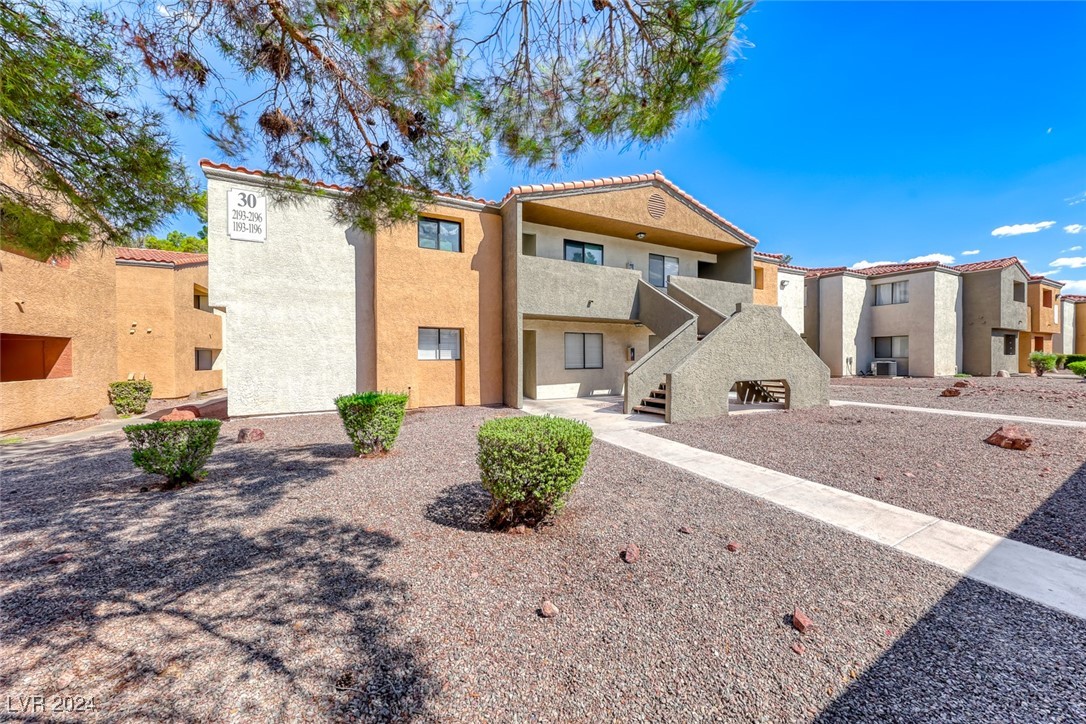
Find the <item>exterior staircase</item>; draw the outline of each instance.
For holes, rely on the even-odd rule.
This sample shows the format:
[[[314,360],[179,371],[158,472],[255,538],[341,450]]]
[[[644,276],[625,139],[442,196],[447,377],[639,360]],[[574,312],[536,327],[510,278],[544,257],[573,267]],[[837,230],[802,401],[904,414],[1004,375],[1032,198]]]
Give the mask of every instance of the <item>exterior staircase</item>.
[[[786,396],[786,391],[782,382],[774,380],[772,381],[748,381],[736,382],[735,386],[738,402],[742,404],[771,403],[784,403]]]
[[[663,382],[655,389],[651,391],[649,396],[641,399],[640,404],[634,406],[633,410],[640,413],[658,415],[662,417],[666,415],[666,407],[668,392],[666,382]]]

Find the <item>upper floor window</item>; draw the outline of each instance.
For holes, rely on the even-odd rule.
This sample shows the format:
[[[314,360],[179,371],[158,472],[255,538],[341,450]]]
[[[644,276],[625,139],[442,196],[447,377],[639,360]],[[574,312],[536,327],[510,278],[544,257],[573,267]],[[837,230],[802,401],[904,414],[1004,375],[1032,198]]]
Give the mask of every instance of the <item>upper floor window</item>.
[[[194,284],[193,299],[194,308],[202,311],[209,312],[211,311],[209,304],[208,291],[202,287]]]
[[[418,328],[418,360],[459,360],[461,356],[461,337],[459,329],[425,328]]]
[[[754,267],[754,288],[760,290],[765,289],[764,273],[764,269],[760,267]]]
[[[649,282],[654,286],[661,288],[666,288],[669,275],[678,275],[679,271],[679,258],[654,254],[649,254]]]
[[[1022,282],[1013,282],[1013,300],[1016,302],[1026,302],[1026,285]]]
[[[1046,289],[1042,291],[1042,303],[1044,307],[1049,308],[1053,308],[1053,294],[1051,290]]]
[[[897,282],[880,284],[875,285],[875,305],[879,306],[893,304],[900,304],[909,302],[908,289],[908,281],[901,281]]]
[[[876,358],[908,358],[909,354],[909,340],[908,336],[895,336],[891,337],[874,337],[874,350]]]
[[[602,245],[570,240],[564,240],[564,260],[569,261],[578,262],[603,266],[603,249]]]
[[[420,217],[418,223],[418,244],[420,248],[436,249],[457,252],[461,252],[461,226],[460,222]]]

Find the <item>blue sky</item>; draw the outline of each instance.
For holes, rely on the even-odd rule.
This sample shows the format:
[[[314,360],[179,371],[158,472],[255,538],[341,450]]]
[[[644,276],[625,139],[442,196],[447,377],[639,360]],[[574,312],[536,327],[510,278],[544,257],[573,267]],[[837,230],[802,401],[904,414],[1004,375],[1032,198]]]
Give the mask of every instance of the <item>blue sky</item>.
[[[497,160],[472,190],[477,195],[499,199],[512,184],[638,173],[658,169],[698,199],[762,240],[762,250],[792,254],[797,265],[816,266],[904,260],[940,253],[958,262],[1018,255],[1032,271],[1075,282],[1066,291],[1086,294],[1086,250],[1086,216],[1086,3],[1062,2],[841,2],[760,2],[746,18],[744,36],[750,44],[731,68],[729,82],[709,109],[664,143],[650,149],[595,149],[558,174],[528,173]],[[175,123],[183,154],[193,167],[201,155],[221,160],[193,124]]]

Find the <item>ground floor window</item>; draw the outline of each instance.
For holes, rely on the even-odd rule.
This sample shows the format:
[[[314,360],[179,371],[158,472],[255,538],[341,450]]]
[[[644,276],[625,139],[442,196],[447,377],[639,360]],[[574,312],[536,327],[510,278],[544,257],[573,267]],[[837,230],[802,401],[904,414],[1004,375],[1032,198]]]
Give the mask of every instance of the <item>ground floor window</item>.
[[[887,337],[874,337],[875,358],[907,358],[909,355],[909,349],[908,336],[889,336]]]
[[[1044,337],[1034,337],[1034,351],[1039,352],[1044,352]]]
[[[459,329],[439,328],[418,328],[418,360],[459,360],[461,356],[461,335]]]
[[[654,254],[649,254],[649,283],[659,288],[666,288],[669,275],[678,275],[679,271],[679,258]]]
[[[1016,350],[1017,342],[1017,335],[1013,334],[1005,334],[1003,336],[1004,356],[1012,356],[1017,354]]]
[[[565,333],[565,369],[603,369],[603,333]]]
[[[72,376],[72,343],[70,338],[10,334],[0,334],[0,381],[5,382],[41,379],[52,379]]]
[[[204,370],[210,370],[213,368],[214,356],[214,350],[198,348],[195,351],[195,370],[199,371]]]

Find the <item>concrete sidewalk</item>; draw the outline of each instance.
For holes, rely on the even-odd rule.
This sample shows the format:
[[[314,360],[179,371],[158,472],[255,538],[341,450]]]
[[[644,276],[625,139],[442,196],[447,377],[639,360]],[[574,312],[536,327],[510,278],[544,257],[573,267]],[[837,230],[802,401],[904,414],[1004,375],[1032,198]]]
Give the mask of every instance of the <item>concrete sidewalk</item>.
[[[590,425],[601,440],[677,467],[724,486],[763,499],[800,514],[943,567],[970,578],[1086,620],[1086,561],[1066,556],[944,520],[653,435],[644,431],[662,424],[655,416],[622,414],[620,401],[616,406],[611,397],[590,399],[525,402],[525,410],[534,414],[551,414],[578,419]]]
[[[72,432],[0,447],[0,459],[6,459],[26,456],[49,451],[64,444],[119,433],[125,426],[150,422],[167,413],[174,408],[165,408],[155,412],[125,419],[110,420],[95,426]],[[176,406],[194,406],[200,409],[227,400],[226,394],[216,397],[197,400],[179,400]]]
[[[1053,418],[1044,418],[962,410],[952,410],[891,404],[887,403],[877,403],[843,400],[831,400],[829,404],[833,406],[856,406],[954,416],[998,420],[1009,422],[1028,424],[1038,424],[1058,426],[1086,428],[1086,422]]]

